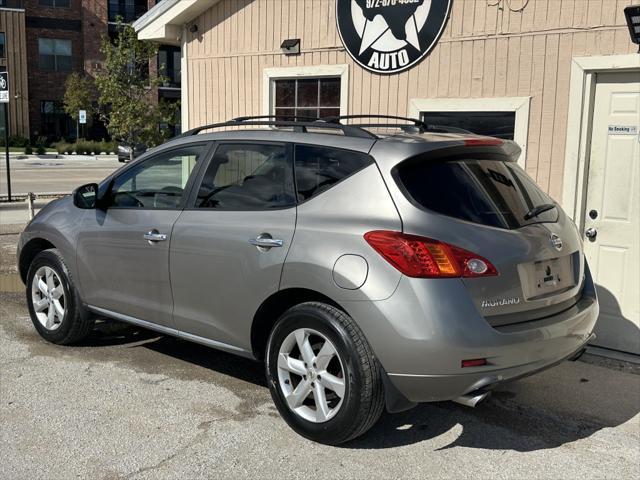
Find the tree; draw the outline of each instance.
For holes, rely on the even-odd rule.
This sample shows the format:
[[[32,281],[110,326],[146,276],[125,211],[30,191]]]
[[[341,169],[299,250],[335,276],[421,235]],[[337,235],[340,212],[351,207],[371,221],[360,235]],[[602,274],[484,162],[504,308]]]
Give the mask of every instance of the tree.
[[[63,109],[74,121],[79,122],[79,110],[92,111],[93,92],[92,83],[89,78],[77,72],[72,72],[67,78],[65,82],[65,91],[63,99]],[[77,133],[79,138],[79,131]]]
[[[105,57],[103,70],[96,75],[96,83],[99,93],[100,115],[114,139],[130,147],[130,155],[133,160],[134,146],[141,143],[151,147],[161,143],[169,136],[169,129],[160,125],[172,124],[176,114],[177,105],[160,100],[156,102],[153,97],[157,87],[167,81],[163,76],[149,74],[149,61],[156,58],[158,47],[151,42],[138,40],[134,29],[118,19],[116,27],[118,34],[112,42],[107,36],[103,36],[101,50]]]

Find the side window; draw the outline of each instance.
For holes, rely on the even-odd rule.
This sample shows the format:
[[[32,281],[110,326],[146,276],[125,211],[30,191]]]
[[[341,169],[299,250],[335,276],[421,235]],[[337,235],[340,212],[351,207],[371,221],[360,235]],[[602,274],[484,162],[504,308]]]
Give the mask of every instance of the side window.
[[[205,150],[206,145],[194,145],[158,154],[129,169],[115,179],[110,194],[110,206],[117,207],[158,209],[178,208],[181,203],[187,181],[193,169]]]
[[[303,145],[296,145],[295,150],[295,170],[298,201],[304,201],[326,190],[336,183],[373,162],[371,157],[362,153],[332,148]]]
[[[260,210],[289,207],[295,204],[293,180],[293,170],[291,161],[284,145],[264,144],[223,144],[219,145],[206,171],[196,199],[196,208],[213,208],[231,210]]]

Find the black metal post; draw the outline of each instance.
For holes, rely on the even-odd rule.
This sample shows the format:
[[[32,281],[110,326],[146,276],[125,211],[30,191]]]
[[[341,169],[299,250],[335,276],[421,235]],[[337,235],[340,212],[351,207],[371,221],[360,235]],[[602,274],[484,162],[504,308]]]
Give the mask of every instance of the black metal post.
[[[11,183],[10,168],[9,143],[9,119],[8,110],[9,106],[7,102],[4,105],[5,143],[6,164],[7,186],[8,202],[12,201]]]

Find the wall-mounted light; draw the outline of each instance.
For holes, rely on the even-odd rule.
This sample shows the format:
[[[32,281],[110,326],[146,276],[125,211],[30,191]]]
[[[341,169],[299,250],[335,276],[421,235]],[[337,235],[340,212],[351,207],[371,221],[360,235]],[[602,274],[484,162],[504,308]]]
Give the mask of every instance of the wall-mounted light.
[[[625,7],[624,12],[626,19],[631,39],[632,42],[639,45],[639,54],[640,52],[640,4],[635,5],[630,5]]]
[[[285,39],[280,46],[282,50],[285,55],[296,55],[300,54],[300,39]]]
[[[198,31],[198,27],[197,24],[191,24],[189,28],[189,32],[192,33],[192,34],[197,32]]]

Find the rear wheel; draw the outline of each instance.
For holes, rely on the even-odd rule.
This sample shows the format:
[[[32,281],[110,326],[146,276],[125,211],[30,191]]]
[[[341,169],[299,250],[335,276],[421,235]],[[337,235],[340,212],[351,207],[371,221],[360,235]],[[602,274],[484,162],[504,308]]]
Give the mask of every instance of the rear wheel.
[[[375,424],[382,412],[384,404],[383,388],[378,365],[366,340],[358,327],[348,315],[334,307],[326,304],[311,302],[293,307],[282,316],[271,333],[268,344],[266,368],[268,382],[272,397],[280,413],[288,424],[298,433],[312,440],[328,444],[339,444],[360,436]]]
[[[70,344],[79,341],[87,336],[90,332],[94,322],[83,308],[69,271],[62,257],[57,249],[48,249],[37,255],[31,264],[27,276],[27,304],[32,321],[37,331],[44,339],[57,344]]]

